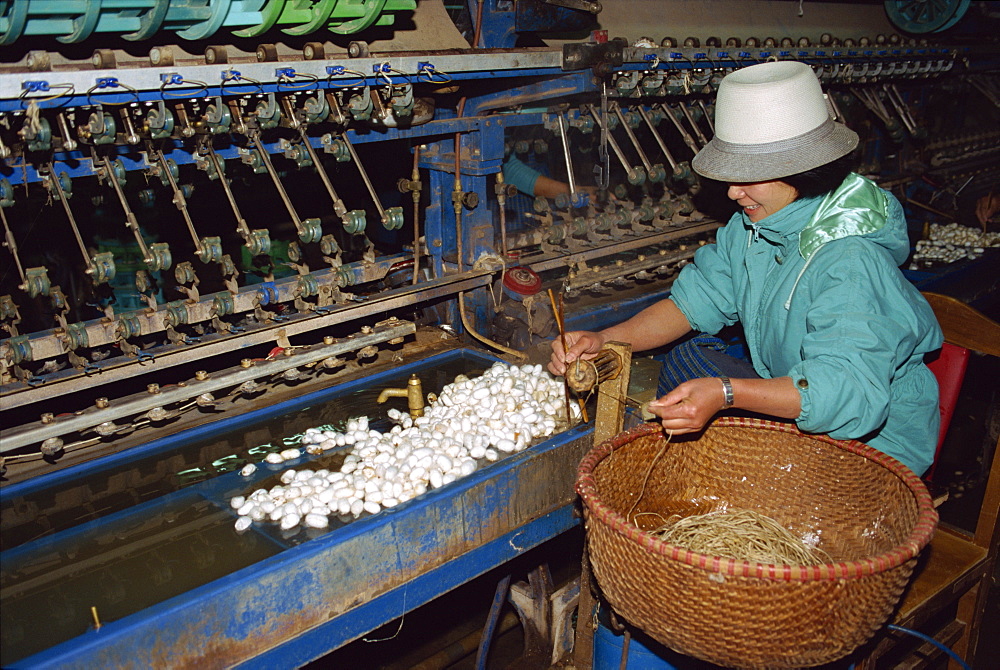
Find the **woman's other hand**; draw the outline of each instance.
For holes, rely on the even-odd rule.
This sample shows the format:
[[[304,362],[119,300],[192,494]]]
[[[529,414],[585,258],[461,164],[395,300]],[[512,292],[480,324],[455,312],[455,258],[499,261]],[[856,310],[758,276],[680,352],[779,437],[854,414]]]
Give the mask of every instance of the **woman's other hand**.
[[[599,333],[587,331],[573,331],[565,334],[566,351],[563,350],[562,338],[558,337],[554,338],[551,344],[552,354],[547,368],[554,375],[561,376],[565,374],[568,363],[578,359],[588,360],[593,358],[601,351],[606,339]]]
[[[699,431],[724,407],[725,401],[724,387],[718,378],[697,378],[682,383],[664,396],[649,403],[648,410],[661,419],[662,426],[672,434],[681,434]]]

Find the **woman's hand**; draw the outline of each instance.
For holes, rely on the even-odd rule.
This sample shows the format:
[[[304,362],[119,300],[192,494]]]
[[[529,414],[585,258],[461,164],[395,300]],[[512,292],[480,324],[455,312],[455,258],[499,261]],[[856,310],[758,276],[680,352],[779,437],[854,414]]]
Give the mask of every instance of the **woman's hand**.
[[[565,374],[568,363],[578,359],[588,360],[593,358],[601,351],[606,339],[599,333],[586,331],[573,331],[565,334],[565,340],[567,349],[564,353],[561,337],[554,338],[551,344],[552,354],[547,367],[550,372],[558,377]]]
[[[724,407],[725,401],[724,387],[718,378],[698,378],[684,382],[664,396],[649,403],[648,410],[660,418],[663,428],[673,434],[681,434],[699,431]]]

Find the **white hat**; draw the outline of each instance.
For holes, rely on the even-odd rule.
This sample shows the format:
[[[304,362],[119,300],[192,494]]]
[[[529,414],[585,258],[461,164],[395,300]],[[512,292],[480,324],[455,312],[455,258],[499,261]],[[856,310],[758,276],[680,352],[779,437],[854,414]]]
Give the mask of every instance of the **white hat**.
[[[792,61],[780,61],[754,65],[731,73],[722,80],[718,91],[715,110],[715,136],[693,159],[692,166],[700,175],[726,182],[756,182],[782,178],[816,168],[850,153],[858,144],[858,134],[833,120],[819,82],[811,67],[804,63]]]

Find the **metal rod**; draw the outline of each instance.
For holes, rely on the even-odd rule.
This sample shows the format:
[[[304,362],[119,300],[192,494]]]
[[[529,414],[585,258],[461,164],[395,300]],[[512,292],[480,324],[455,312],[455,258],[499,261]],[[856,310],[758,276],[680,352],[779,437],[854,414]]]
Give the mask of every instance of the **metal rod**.
[[[3,223],[5,235],[5,246],[7,246],[13,257],[20,277],[23,285],[26,281],[26,279],[21,262],[17,253],[17,249],[16,244],[7,220],[4,208],[0,205],[0,220]]]
[[[159,394],[139,393],[117,400],[107,408],[89,410],[59,418],[47,424],[39,422],[22,425],[6,431],[0,454],[72,432],[90,429],[104,422],[136,415],[154,408],[182,401],[215,391],[312,363],[347,352],[357,350],[415,333],[416,328],[413,323],[402,321],[398,325],[385,327],[373,333],[356,335],[333,344],[315,346],[296,354],[258,362],[250,368],[238,367],[218,373],[202,381],[190,380],[183,386],[164,387]]]
[[[694,119],[685,102],[681,101],[679,104],[680,109],[692,127],[699,142],[702,147],[709,142]]]
[[[420,191],[414,191],[412,196],[413,200],[413,276],[412,284],[416,285],[419,281],[420,236],[419,229]],[[419,182],[419,174],[420,144],[415,144],[413,154],[413,161],[411,175],[411,180]],[[501,206],[500,211],[501,226],[503,223],[503,209]]]
[[[302,234],[303,230],[302,222],[287,194],[283,187],[270,159],[270,156],[260,140],[259,133],[251,133],[250,137],[256,146],[261,156],[262,161],[268,173],[277,189],[286,209],[291,217],[297,233]]]
[[[614,137],[608,131],[607,139],[609,144],[618,158],[626,172],[630,172],[633,168],[628,162],[625,156]],[[590,107],[590,113],[593,117],[598,125],[603,131],[604,125],[600,117],[596,112],[593,107]]]
[[[703,112],[705,120],[714,136],[715,131],[714,124],[711,116],[708,111],[707,106],[703,100],[699,99],[697,102],[699,106]]]
[[[224,173],[224,167],[210,143],[207,146],[208,154],[214,165],[227,198],[237,220],[237,230],[247,243],[251,241],[251,233],[248,225],[239,208],[227,179]]]
[[[84,260],[84,264],[88,268],[87,273],[93,274],[93,265],[76,223],[72,212],[55,169],[54,163],[49,162],[49,175],[55,188],[56,193],[65,211]]]
[[[320,160],[306,133],[305,125],[299,125],[299,133],[305,147],[325,187],[333,202],[334,210],[337,215],[342,217],[346,210],[342,200],[338,195]]]
[[[353,161],[358,169],[361,176],[369,191],[383,221],[383,223],[386,219],[386,213],[370,180],[360,161],[355,149],[345,133],[341,136],[351,155]],[[458,146],[456,142],[456,154],[458,151]]]
[[[571,204],[575,202],[576,189],[569,144],[566,130],[564,117],[562,112],[558,112],[557,117],[562,144],[564,153]]]
[[[637,152],[648,174],[652,170],[652,165],[643,151],[631,128],[628,124],[619,106],[616,103],[614,110],[621,124],[630,140]]]
[[[105,155],[103,162],[106,176],[117,196],[123,208],[126,219],[126,227],[131,230],[144,255],[144,262],[149,263],[153,261],[152,255],[141,234],[139,225],[137,219],[130,208],[112,167],[109,158]]]
[[[199,238],[187,207],[186,199],[174,178],[166,159],[161,149],[155,151],[153,155],[158,155],[158,160],[166,176],[170,186],[174,194],[173,201],[175,205],[181,212],[192,238],[196,254],[201,254],[203,250],[200,238]]]
[[[668,149],[665,143],[643,107],[639,104],[636,108],[653,135],[658,145],[665,156],[672,169],[676,172],[678,169],[678,164]]]
[[[696,154],[701,150],[693,138],[683,126],[675,115],[673,108],[666,103],[660,103],[661,110],[662,109],[678,131],[686,145]]]

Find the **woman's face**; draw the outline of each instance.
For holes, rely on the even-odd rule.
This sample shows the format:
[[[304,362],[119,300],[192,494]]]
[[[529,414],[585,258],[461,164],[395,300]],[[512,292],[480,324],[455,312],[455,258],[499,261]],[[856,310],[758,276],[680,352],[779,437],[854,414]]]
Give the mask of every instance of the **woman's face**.
[[[795,200],[798,194],[796,189],[784,182],[776,180],[762,182],[746,183],[733,183],[729,185],[728,197],[739,204],[749,219],[755,223],[777,212]]]

